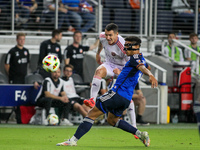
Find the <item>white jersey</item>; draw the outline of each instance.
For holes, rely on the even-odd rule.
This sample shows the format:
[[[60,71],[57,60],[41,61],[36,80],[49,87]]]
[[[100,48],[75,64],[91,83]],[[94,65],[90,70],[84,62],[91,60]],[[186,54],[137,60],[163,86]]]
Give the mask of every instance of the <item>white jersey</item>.
[[[40,98],[43,97],[45,97],[45,94],[43,93],[46,91],[47,91],[56,96],[60,96],[59,95],[63,90],[64,82],[65,81],[60,78],[58,79],[60,82],[57,87],[55,85],[50,77],[48,77],[43,81],[43,85],[45,82],[46,84],[41,86],[40,91],[39,91],[37,96],[35,100],[35,101]],[[46,90],[44,92],[44,89],[45,87]],[[46,86],[44,87],[42,86]]]
[[[60,78],[59,77],[60,83],[58,86],[59,87],[56,87],[51,79],[52,78],[47,77],[47,78],[44,79],[49,81],[50,82],[46,85],[49,85],[47,87],[47,91],[56,96],[60,96],[59,95],[61,91],[62,86],[63,88],[63,83],[64,81]]]
[[[64,90],[66,93],[68,98],[72,98],[79,97],[79,96],[76,92],[73,79],[72,80],[72,76],[71,78],[70,76],[68,81],[64,81]]]
[[[113,65],[117,65],[124,66],[129,59],[129,56],[127,56],[125,51],[124,50],[124,46],[125,42],[124,38],[119,35],[118,34],[118,39],[116,43],[112,45],[109,45],[107,39],[106,41],[105,32],[102,32],[100,35],[100,42],[101,42],[105,52],[105,62],[115,64]]]

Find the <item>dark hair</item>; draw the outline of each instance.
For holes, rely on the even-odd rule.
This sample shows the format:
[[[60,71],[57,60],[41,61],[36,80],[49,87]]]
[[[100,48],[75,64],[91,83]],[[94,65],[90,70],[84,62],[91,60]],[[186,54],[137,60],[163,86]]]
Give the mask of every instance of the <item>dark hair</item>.
[[[114,32],[114,33],[118,32],[118,26],[116,24],[112,23],[111,23],[107,25],[106,24],[105,30],[109,31],[113,30]]]
[[[191,38],[197,36],[197,37],[199,36],[195,33],[191,33],[189,36],[189,38]]]
[[[61,32],[62,34],[62,30],[58,29],[54,29],[52,32],[52,37],[56,37],[55,36],[60,34]]]
[[[76,30],[73,35],[74,38],[75,34],[80,33],[82,36],[82,32],[78,30]]]
[[[141,39],[135,36],[129,36],[125,38],[125,41],[129,41],[133,43],[134,44],[136,44],[140,46],[141,42],[142,42]]]
[[[177,35],[173,32],[169,32],[171,33],[168,33],[168,38],[170,34],[174,34],[175,36]]]
[[[74,66],[70,64],[68,64],[64,66],[64,72],[65,70],[65,69],[69,67],[70,68],[73,70],[74,68]]]

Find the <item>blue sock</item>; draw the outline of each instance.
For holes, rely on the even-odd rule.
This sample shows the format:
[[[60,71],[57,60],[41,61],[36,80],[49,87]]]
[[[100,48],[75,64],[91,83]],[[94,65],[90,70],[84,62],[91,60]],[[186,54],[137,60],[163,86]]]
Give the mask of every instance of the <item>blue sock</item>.
[[[116,122],[115,127],[119,128],[130,133],[135,134],[137,133],[135,132],[139,129],[137,129],[125,121],[120,119],[119,119],[117,123]]]
[[[77,132],[73,135],[78,139],[79,139],[90,130],[94,122],[95,121],[87,117],[86,116],[83,120],[83,122],[81,123],[76,131]]]

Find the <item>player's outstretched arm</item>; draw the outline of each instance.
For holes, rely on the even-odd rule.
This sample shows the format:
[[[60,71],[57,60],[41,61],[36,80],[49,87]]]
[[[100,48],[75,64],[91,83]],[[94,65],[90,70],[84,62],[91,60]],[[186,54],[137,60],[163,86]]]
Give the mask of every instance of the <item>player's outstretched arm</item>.
[[[158,82],[157,81],[151,72],[143,65],[142,65],[137,68],[144,74],[149,76],[149,80],[151,84],[151,87],[154,88],[158,86]]]

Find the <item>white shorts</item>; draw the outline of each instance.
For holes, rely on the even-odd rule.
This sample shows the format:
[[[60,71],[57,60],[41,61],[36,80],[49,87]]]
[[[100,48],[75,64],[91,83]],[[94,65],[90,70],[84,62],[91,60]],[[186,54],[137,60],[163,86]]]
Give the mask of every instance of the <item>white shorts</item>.
[[[117,68],[121,71],[124,66],[122,66],[114,64],[108,62],[104,62],[104,63],[99,66],[101,66],[105,67],[107,71],[107,74],[105,78],[108,79],[112,77],[115,78],[117,78],[118,75],[114,74],[113,71],[116,67]]]

